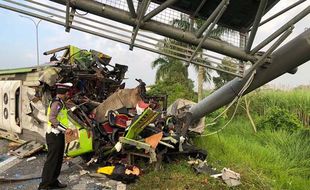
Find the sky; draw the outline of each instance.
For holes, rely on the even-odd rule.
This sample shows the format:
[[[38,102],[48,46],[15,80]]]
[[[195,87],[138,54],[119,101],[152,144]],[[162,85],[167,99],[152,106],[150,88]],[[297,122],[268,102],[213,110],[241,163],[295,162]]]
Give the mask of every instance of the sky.
[[[69,33],[65,32],[65,28],[42,20],[39,26],[39,41],[40,63],[44,63],[48,61],[49,57],[43,55],[43,52],[55,48],[64,46],[70,44],[74,45],[83,49],[94,49],[112,56],[112,64],[116,63],[128,65],[129,69],[126,75],[126,81],[127,87],[133,87],[137,85],[134,79],[139,78],[146,82],[147,85],[154,84],[155,74],[155,70],[151,68],[151,63],[160,55],[137,48],[130,52],[128,45],[126,45],[103,38],[97,37],[90,34],[80,32],[72,29]],[[14,12],[0,8],[0,52],[1,58],[0,65],[0,69],[32,66],[36,65],[36,47],[35,26],[30,20],[20,17],[19,13]],[[278,88],[292,88],[301,85],[310,85],[310,61],[300,66],[296,75],[286,74],[270,82],[269,84]],[[310,0],[308,0],[297,7],[274,20],[266,24],[258,30],[253,46],[259,43],[288,20],[304,9],[306,6],[310,6]],[[295,25],[294,31],[284,43],[288,41],[303,32],[306,28],[310,28],[310,14]],[[263,19],[268,17],[288,6],[298,0],[281,0],[274,8],[267,13]],[[190,72],[190,77],[196,83],[196,76],[195,72],[191,67]]]

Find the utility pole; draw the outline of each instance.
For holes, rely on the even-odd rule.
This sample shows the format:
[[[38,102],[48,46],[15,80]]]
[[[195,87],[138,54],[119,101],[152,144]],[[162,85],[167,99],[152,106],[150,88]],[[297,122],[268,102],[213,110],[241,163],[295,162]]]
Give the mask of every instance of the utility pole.
[[[39,36],[38,38],[39,33],[38,29],[40,22],[41,24],[42,19],[38,20],[40,21],[34,22],[36,21],[32,18],[27,16],[19,15],[20,17],[25,18],[30,20],[34,23],[36,31],[36,47],[37,51],[36,49],[37,53],[37,66],[39,66]],[[53,16],[48,16],[51,17]]]

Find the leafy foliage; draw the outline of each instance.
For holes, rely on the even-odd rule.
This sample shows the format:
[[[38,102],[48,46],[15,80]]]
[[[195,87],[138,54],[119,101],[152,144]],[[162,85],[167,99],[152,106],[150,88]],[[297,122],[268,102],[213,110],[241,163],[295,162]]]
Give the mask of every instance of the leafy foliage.
[[[160,51],[186,59],[190,59],[191,55],[195,51],[197,46],[177,41],[169,38],[165,38],[163,43],[158,43],[158,48]],[[172,26],[173,26],[182,30],[185,31],[197,32],[205,22],[205,20],[199,19],[192,19],[188,16],[184,14],[180,14],[180,19],[175,19],[171,22]],[[195,69],[198,74],[197,76],[198,96],[198,100],[201,100],[203,96],[203,83],[212,81],[211,71],[203,66],[193,65]],[[209,37],[220,40],[221,35],[226,32],[231,31],[227,28],[221,27],[222,26],[217,26],[209,32]],[[196,56],[194,60],[196,59],[203,64],[210,65],[210,64],[207,58],[203,57],[203,49],[199,49]],[[183,62],[186,68],[190,67],[188,62]]]
[[[186,162],[178,161],[167,164],[163,164],[161,169],[157,171],[150,167],[146,167],[147,172],[139,179],[137,183],[129,185],[128,189],[169,189],[173,190],[186,189],[241,189],[247,190],[276,189],[309,190],[310,168],[310,137],[310,130],[299,130],[292,134],[286,131],[276,131],[264,130],[254,134],[249,122],[246,118],[239,117],[232,121],[230,125],[218,135],[199,137],[193,139],[197,146],[208,151],[208,156],[207,163],[215,168],[220,172],[223,167],[227,167],[241,174],[241,185],[236,187],[228,187],[220,179],[214,179],[208,175],[204,174],[197,174],[192,171]]]
[[[168,105],[169,105],[179,98],[184,98],[189,99],[193,101],[196,96],[193,89],[194,88],[193,81],[188,78],[188,71],[186,66],[179,60],[171,57],[161,56],[152,63],[152,68],[157,68],[156,75],[156,81],[155,85],[151,86],[151,88],[148,92],[148,94],[153,95],[159,95],[164,94],[168,95]]]
[[[167,94],[168,96],[168,105],[172,104],[175,100],[179,98],[183,98],[188,99],[193,101],[196,100],[196,95],[193,89],[194,87],[193,83],[194,82],[189,79],[185,78],[182,79],[178,81],[174,80],[165,80],[157,81],[155,85],[151,86],[151,88],[148,92],[148,94],[152,95],[156,95]]]
[[[161,80],[171,80],[176,81],[181,80],[179,81],[185,80],[188,76],[188,72],[187,68],[181,61],[177,59],[164,56],[162,56],[155,60],[152,64],[152,69],[157,68],[156,75],[156,82],[160,81]]]
[[[216,71],[218,75],[217,77],[213,77],[213,81],[216,87],[216,88],[220,88],[222,86],[226,83],[236,77],[227,73]],[[222,65],[218,65],[217,68],[222,69],[225,67],[225,70],[231,71],[234,72],[237,66],[235,62],[236,60],[227,57],[222,60]],[[231,68],[229,70],[227,67]]]
[[[236,189],[309,189],[310,169],[310,145],[310,129],[299,130],[293,133],[282,130],[278,131],[262,130],[254,134],[249,121],[243,117],[239,117],[234,119],[230,125],[218,135],[214,135],[203,137],[198,137],[194,140],[198,146],[209,151],[208,158],[208,162],[215,167],[220,169],[224,167],[228,167],[242,175],[241,179],[242,185]],[[223,189],[219,187],[218,189]]]
[[[295,114],[291,113],[288,111],[284,109],[278,107],[274,107],[270,109],[269,109],[264,117],[262,117],[262,118],[258,125],[258,129],[269,129],[273,131],[284,130],[289,132],[293,132],[302,127],[302,125],[298,119]]]

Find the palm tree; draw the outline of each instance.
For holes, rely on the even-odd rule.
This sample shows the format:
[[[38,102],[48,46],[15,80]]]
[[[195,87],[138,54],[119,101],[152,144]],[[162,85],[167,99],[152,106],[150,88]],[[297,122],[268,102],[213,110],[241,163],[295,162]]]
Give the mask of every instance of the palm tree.
[[[189,63],[180,61],[176,59],[172,58],[168,58],[167,56],[161,56],[151,64],[153,68],[159,66],[155,76],[157,81],[178,72],[183,74],[182,75],[188,78],[188,69]],[[191,53],[196,49],[196,46],[181,42],[171,39],[165,38],[163,44],[158,45],[159,50],[164,52],[182,57],[189,60]],[[194,32],[198,30],[202,26],[205,21],[200,19],[191,20],[186,14],[181,14],[179,19],[175,19],[172,21],[172,25],[185,31],[190,31]],[[203,97],[203,82],[212,82],[211,70],[201,66],[193,65],[197,73],[198,101],[200,101]],[[220,40],[220,36],[225,32],[230,31],[229,29],[222,27],[218,26],[210,32],[210,37],[215,38]],[[208,60],[202,58],[203,52],[201,48],[197,53],[200,60],[206,64],[208,64]],[[174,51],[169,51],[169,49],[173,49],[182,52],[187,51],[182,48],[178,47],[185,47],[190,50],[184,54],[177,53]],[[176,69],[177,72],[172,71]],[[178,64],[175,67],[174,64]]]
[[[184,64],[179,60],[178,59],[165,56],[161,56],[153,62],[152,63],[152,67],[153,69],[157,67],[156,76],[156,82],[160,81],[161,80],[170,80],[179,81],[179,79],[189,78],[188,77],[188,71]]]
[[[227,73],[219,72],[217,71],[218,76],[217,77],[213,77],[213,81],[215,85],[216,90],[217,89],[224,85],[226,83],[234,78],[234,76]],[[235,69],[237,69],[237,64],[238,60],[227,57],[224,57],[222,60],[222,64],[217,66],[217,68],[221,69],[225,69],[231,72],[234,72]],[[227,68],[228,67],[230,68]]]
[[[177,19],[173,20],[172,25],[176,27],[181,28],[182,30],[195,32],[204,24],[205,20],[199,19],[192,20],[187,16],[183,14],[181,14],[180,19]],[[204,82],[208,82],[210,83],[212,81],[211,70],[202,66],[197,65],[193,65],[197,73],[197,77],[198,97],[198,101],[202,100],[203,96],[203,84]],[[218,26],[209,33],[210,37],[220,40],[220,36],[225,32],[231,31],[230,30],[230,29],[219,26]],[[198,50],[197,55],[198,55],[200,60],[206,64],[208,64],[208,60],[203,60],[202,56],[203,54],[203,49],[199,49],[201,50]],[[187,47],[195,51],[196,47],[187,45]]]
[[[152,63],[152,69],[157,68],[156,75],[156,80],[155,85],[151,86],[150,90],[147,92],[151,95],[155,95],[164,94],[168,95],[168,103],[172,103],[178,98],[184,98],[195,101],[194,85],[192,80],[188,78],[188,70],[186,66],[183,62],[178,59],[165,56],[161,56]]]

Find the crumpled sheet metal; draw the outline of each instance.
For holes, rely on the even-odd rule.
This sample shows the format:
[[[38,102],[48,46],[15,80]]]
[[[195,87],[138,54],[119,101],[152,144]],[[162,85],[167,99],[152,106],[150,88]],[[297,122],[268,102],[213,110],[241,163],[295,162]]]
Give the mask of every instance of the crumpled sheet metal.
[[[189,111],[189,110],[191,107],[192,106],[196,104],[196,103],[189,100],[183,99],[177,99],[175,102],[170,105],[167,109],[167,114],[170,115],[176,115]],[[204,132],[204,126],[205,128],[204,122],[204,118],[201,118],[198,123],[196,123],[190,126],[188,130],[194,132],[201,134]]]
[[[49,85],[50,86],[54,86],[59,78],[59,73],[61,70],[61,68],[55,67],[51,67],[44,69],[40,74],[39,81],[43,82]]]

